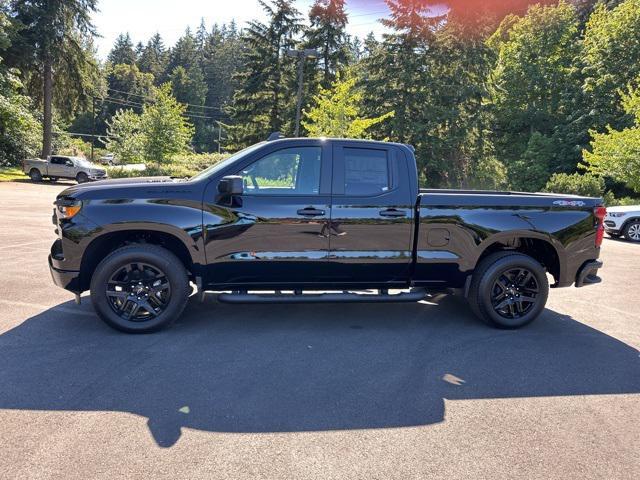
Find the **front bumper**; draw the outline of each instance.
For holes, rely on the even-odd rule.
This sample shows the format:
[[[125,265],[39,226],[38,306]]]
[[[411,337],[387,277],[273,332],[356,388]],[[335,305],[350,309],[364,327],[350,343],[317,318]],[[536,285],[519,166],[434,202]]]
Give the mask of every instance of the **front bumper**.
[[[94,181],[106,180],[109,178],[107,174],[88,174],[88,176],[89,180]]]
[[[576,276],[575,287],[581,287],[599,283],[603,280],[597,274],[599,269],[603,267],[603,262],[598,260],[593,260],[587,262],[581,267]]]
[[[66,270],[54,266],[54,262],[60,264],[61,244],[60,240],[58,240],[52,245],[51,252],[48,257],[48,262],[51,275],[54,284],[58,286],[74,293],[81,293],[80,284],[80,271]]]

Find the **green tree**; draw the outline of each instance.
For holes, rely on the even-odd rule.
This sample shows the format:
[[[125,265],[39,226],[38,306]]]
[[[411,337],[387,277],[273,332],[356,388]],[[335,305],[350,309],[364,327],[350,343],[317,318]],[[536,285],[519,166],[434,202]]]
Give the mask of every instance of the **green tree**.
[[[188,71],[182,66],[176,67],[170,76],[170,80],[173,87],[173,96],[181,103],[185,103],[193,105],[204,105],[206,99],[207,89],[207,85],[204,80],[204,77],[200,68],[196,65]],[[199,111],[200,116],[205,112]]]
[[[129,33],[124,34],[120,34],[117,38],[108,56],[108,61],[114,65],[120,64],[133,65],[136,63],[137,56],[131,39]]]
[[[268,19],[267,23],[255,21],[250,23],[243,36],[244,53],[242,70],[236,76],[239,86],[234,95],[233,105],[230,112],[234,125],[230,131],[232,138],[231,145],[235,147],[243,146],[265,139],[271,131],[293,131],[291,119],[295,100],[295,73],[294,62],[284,56],[286,50],[295,47],[295,37],[301,28],[298,10],[294,8],[292,0],[274,0],[268,3],[264,0],[260,0],[260,4],[264,10]]]
[[[57,104],[69,107],[69,98],[74,100],[73,107],[80,103],[85,104],[95,79],[96,65],[91,55],[89,39],[95,32],[90,16],[96,11],[96,0],[11,0],[7,6],[10,15],[20,27],[18,35],[7,58],[11,58],[13,65],[35,73],[33,84],[38,86],[37,91],[42,91],[43,119],[43,129],[42,156],[51,154],[54,95],[54,71],[61,73],[55,78],[59,88],[56,96]]]
[[[210,110],[197,107],[205,104],[207,92],[207,86],[202,71],[198,65],[193,65],[189,71],[185,70],[181,65],[175,68],[170,77],[170,81],[173,87],[173,95],[179,103],[190,104],[188,108],[194,128],[194,147],[196,151],[201,152],[206,150],[210,142],[211,131],[210,124]]]
[[[569,194],[594,197],[599,197],[604,194],[605,184],[602,178],[588,173],[584,174],[574,173],[575,174],[558,173],[552,175],[544,187],[544,191],[565,194]]]
[[[159,87],[154,89],[154,101],[145,106],[140,121],[140,128],[144,138],[144,155],[147,160],[161,164],[169,162],[173,156],[188,151],[193,134],[193,126],[185,119],[186,107],[178,102],[171,94],[172,87],[169,82]]]
[[[16,70],[8,69],[0,56],[0,166],[16,165],[25,158],[36,156],[40,147],[41,131],[41,126],[31,111],[32,107],[31,99],[22,93],[23,87]],[[0,11],[0,50],[8,49],[10,42],[11,24],[4,13]]]
[[[638,78],[638,87],[630,88],[626,92],[620,92],[621,100],[621,105],[627,115],[635,117],[635,125],[621,130],[616,130],[609,126],[606,133],[591,132],[593,139],[591,143],[591,151],[584,149],[583,154],[585,165],[589,172],[600,176],[607,177],[626,184],[635,191],[640,193],[640,78]]]
[[[318,137],[322,136],[344,138],[370,138],[366,132],[369,128],[394,116],[394,112],[389,112],[375,118],[362,118],[361,107],[363,95],[362,91],[356,86],[357,80],[354,76],[348,75],[343,79],[338,76],[331,89],[321,88],[319,94],[314,97],[314,105],[311,109],[303,111],[305,119],[302,123],[310,136]]]
[[[371,132],[377,137],[414,145],[421,177],[436,177],[440,173],[437,168],[427,171],[427,161],[434,158],[429,133],[434,127],[434,113],[432,109],[432,72],[428,66],[434,40],[434,31],[443,18],[433,17],[428,0],[389,0],[387,4],[391,12],[390,18],[382,21],[391,32],[384,35],[381,43],[370,37],[365,40],[365,50],[361,68],[362,85],[365,90],[364,104],[366,115],[376,117],[390,111],[396,112],[393,118],[374,127]]]
[[[632,117],[624,115],[619,90],[640,75],[640,0],[625,0],[609,11],[604,4],[599,4],[588,20],[585,31],[582,57],[585,64],[583,73],[585,77],[583,87],[588,99],[588,109],[590,116],[590,126],[601,132],[607,124],[616,129],[628,126],[632,123]]]
[[[140,71],[144,73],[149,73],[153,75],[156,84],[160,84],[164,79],[168,58],[168,54],[164,45],[161,35],[156,32],[147,43],[138,59],[138,66]]]
[[[489,41],[497,56],[497,60],[490,77],[490,91],[494,126],[492,138],[498,158],[503,159],[512,175],[514,186],[519,189],[530,190],[541,188],[552,172],[573,171],[579,160],[580,146],[586,143],[586,126],[580,114],[581,98],[579,70],[574,64],[580,48],[578,25],[575,9],[562,0],[558,5],[542,7],[537,5],[530,8],[524,17],[507,17],[503,22],[507,28],[500,28]]]
[[[174,71],[174,69],[180,66],[188,71],[193,67],[199,64],[199,54],[197,42],[190,29],[188,27],[183,36],[179,38],[175,46],[170,50],[167,68],[167,72],[170,73]]]
[[[139,163],[144,161],[145,136],[142,130],[141,116],[130,110],[123,110],[121,109],[108,121],[106,147],[110,152],[114,153],[118,160],[123,163]]]
[[[348,64],[349,46],[345,29],[348,21],[345,9],[345,0],[316,0],[309,13],[310,27],[306,32],[306,47],[316,49],[320,54],[320,60],[319,65],[322,71],[322,88],[328,88],[336,78],[336,74]]]

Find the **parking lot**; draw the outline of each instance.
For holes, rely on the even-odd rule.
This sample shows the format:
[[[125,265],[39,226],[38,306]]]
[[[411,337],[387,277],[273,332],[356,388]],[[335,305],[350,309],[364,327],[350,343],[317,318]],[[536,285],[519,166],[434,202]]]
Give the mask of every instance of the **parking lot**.
[[[236,306],[217,303],[211,295],[203,305],[194,300],[174,328],[153,335],[133,336],[112,331],[95,316],[87,296],[78,307],[70,294],[52,285],[46,259],[54,234],[51,222],[52,201],[66,184],[0,182],[0,272],[0,478],[265,478],[336,479],[517,478],[639,478],[640,470],[640,245],[606,238],[603,248],[602,285],[553,290],[544,315],[521,331],[497,331],[480,324],[459,298],[413,304]]]

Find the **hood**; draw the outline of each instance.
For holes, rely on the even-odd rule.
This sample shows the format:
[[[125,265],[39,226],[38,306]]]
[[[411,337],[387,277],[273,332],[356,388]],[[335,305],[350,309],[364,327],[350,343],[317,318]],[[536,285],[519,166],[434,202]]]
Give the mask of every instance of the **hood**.
[[[630,206],[619,206],[607,207],[607,212],[616,212],[623,213],[636,212],[640,212],[640,205],[632,205]]]
[[[76,194],[98,190],[107,189],[112,187],[129,186],[133,187],[138,186],[143,186],[153,184],[172,183],[182,181],[182,179],[176,179],[166,176],[160,176],[156,177],[138,177],[114,179],[103,180],[94,182],[89,182],[73,186],[65,190],[59,194],[59,197],[64,196],[73,196]]]

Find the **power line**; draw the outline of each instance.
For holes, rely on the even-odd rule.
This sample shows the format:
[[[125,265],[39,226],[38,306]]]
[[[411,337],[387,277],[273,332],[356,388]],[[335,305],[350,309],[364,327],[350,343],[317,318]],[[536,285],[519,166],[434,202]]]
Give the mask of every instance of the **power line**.
[[[128,107],[137,108],[143,108],[144,104],[127,100],[115,99],[111,97],[105,97],[102,101]],[[197,115],[199,114],[189,112],[185,112],[181,115],[193,118],[218,120],[226,117],[222,116],[224,115],[213,116]]]
[[[347,17],[350,18],[362,17],[376,15],[387,14],[390,12],[386,11],[377,11],[379,12],[374,12],[358,14],[354,15],[350,14],[347,12]]]
[[[106,87],[111,91],[123,94],[141,98],[152,101],[155,99],[147,95],[137,94],[129,92],[117,90],[110,87]],[[214,110],[223,111],[222,107],[214,107],[203,105],[198,105],[180,102],[185,105],[193,107]]]

